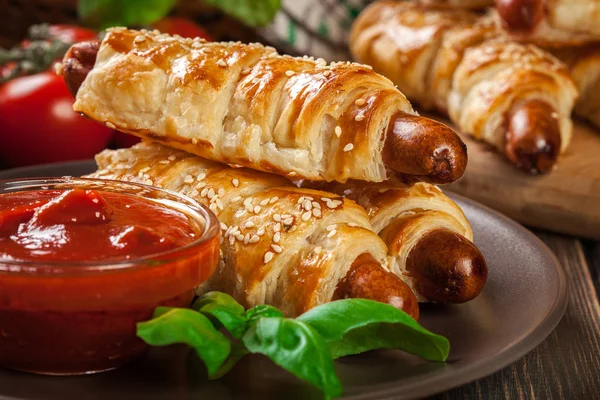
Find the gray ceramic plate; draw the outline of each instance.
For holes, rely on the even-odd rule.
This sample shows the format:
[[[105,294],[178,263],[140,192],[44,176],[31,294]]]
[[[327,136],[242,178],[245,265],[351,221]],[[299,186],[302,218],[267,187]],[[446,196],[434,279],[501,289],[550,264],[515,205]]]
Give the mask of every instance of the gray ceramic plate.
[[[430,304],[422,306],[420,322],[426,327],[449,338],[452,348],[448,362],[444,364],[425,362],[398,351],[379,351],[346,358],[336,363],[348,399],[416,398],[434,394],[486,376],[517,360],[538,345],[553,329],[563,315],[567,302],[567,289],[565,277],[556,259],[547,247],[531,233],[506,217],[464,198],[451,195],[462,207],[473,227],[475,240],[489,263],[489,280],[482,294],[474,301],[464,305],[448,306]],[[261,357],[249,357],[236,366],[230,374],[218,381],[208,381],[202,366],[185,347],[153,349],[142,359],[120,370],[92,376],[76,377],[42,377],[0,369],[0,400],[141,399],[186,399],[217,398],[296,399],[319,398],[318,393]],[[75,162],[0,172],[0,179],[37,176],[81,175],[93,170],[93,162]]]

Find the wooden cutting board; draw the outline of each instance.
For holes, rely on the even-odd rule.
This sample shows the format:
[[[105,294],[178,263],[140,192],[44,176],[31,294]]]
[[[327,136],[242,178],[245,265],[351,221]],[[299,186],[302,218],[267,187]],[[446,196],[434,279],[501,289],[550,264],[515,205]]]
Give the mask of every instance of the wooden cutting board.
[[[530,176],[516,169],[501,156],[486,145],[475,141],[469,137],[462,137],[468,146],[469,162],[465,175],[458,181],[445,188],[485,204],[528,226],[584,237],[600,240],[600,131],[582,123],[576,123],[573,138],[569,148],[559,161],[558,167],[550,174],[538,176]]]

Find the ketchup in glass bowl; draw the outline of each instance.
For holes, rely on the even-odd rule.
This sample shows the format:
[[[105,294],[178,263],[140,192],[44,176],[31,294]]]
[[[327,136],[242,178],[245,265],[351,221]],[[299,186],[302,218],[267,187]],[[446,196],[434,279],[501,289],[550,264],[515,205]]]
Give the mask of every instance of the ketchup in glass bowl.
[[[193,299],[193,288],[209,278],[217,265],[219,249],[219,231],[217,218],[203,206],[186,197],[157,188],[126,182],[77,178],[31,179],[16,181],[0,181],[0,366],[36,373],[60,375],[92,373],[116,368],[141,355],[147,347],[136,335],[136,324],[151,318],[156,306],[187,307]]]

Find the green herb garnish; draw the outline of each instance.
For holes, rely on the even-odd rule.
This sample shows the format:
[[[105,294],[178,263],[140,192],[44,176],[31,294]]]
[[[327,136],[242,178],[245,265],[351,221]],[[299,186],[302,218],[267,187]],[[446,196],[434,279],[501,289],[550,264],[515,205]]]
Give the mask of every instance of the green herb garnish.
[[[218,292],[211,292],[199,298],[190,309],[158,307],[152,320],[137,324],[137,335],[147,343],[155,346],[183,343],[193,347],[206,365],[209,375],[213,379],[223,376],[246,354],[262,354],[297,377],[316,386],[328,397],[336,397],[342,394],[341,384],[335,373],[333,359],[376,349],[399,349],[432,361],[446,361],[449,351],[449,343],[447,339],[425,329],[404,312],[386,304],[362,299],[348,299],[335,301],[316,307],[295,319],[285,318],[279,310],[272,306],[262,305],[246,310],[229,295]],[[231,340],[219,330],[224,328],[235,339]]]

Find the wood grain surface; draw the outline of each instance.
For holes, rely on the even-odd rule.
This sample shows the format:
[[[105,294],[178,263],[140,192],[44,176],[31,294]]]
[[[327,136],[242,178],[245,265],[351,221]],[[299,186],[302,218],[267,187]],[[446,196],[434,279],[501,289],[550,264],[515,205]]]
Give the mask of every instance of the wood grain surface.
[[[600,240],[600,132],[582,123],[576,123],[572,142],[566,153],[561,158],[556,169],[550,174],[538,176],[531,176],[513,167],[499,154],[486,145],[467,137],[463,138],[468,147],[469,163],[463,178],[446,188],[489,206],[526,225],[572,235]]]
[[[600,399],[600,307],[596,290],[599,282],[596,273],[600,268],[600,243],[584,243],[574,238],[543,233],[538,233],[539,237],[551,248],[564,268],[569,281],[569,302],[565,315],[555,330],[542,344],[516,363],[488,377],[430,398],[435,400],[448,399],[486,399]]]

